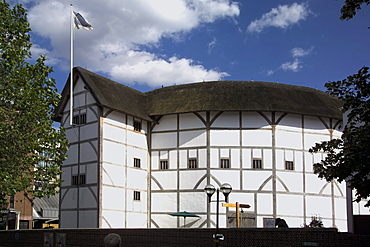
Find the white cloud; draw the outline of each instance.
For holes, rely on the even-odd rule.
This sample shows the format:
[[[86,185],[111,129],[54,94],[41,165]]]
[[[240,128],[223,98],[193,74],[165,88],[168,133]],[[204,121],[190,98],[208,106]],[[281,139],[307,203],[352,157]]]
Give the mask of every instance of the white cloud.
[[[303,66],[301,65],[301,61],[299,59],[295,59],[295,60],[291,62],[287,62],[283,63],[280,67],[281,68],[285,71],[289,71],[298,72]]]
[[[239,6],[237,2],[232,2],[228,0],[186,0],[187,4],[196,14],[201,22],[212,22],[221,17],[221,18],[231,16],[235,16],[239,15],[240,11]]]
[[[187,58],[183,58],[176,56],[168,60],[161,54],[154,54],[146,51],[146,47],[155,46],[160,46],[162,37],[178,38],[205,23],[211,23],[220,18],[233,18],[239,15],[240,11],[239,5],[231,0],[124,0],[72,0],[67,2],[63,0],[34,0],[29,10],[28,17],[32,30],[40,36],[49,40],[52,48],[47,51],[49,59],[64,59],[58,64],[66,66],[69,60],[69,52],[70,2],[72,3],[75,11],[81,13],[94,27],[94,31],[76,30],[74,44],[75,56],[75,64],[108,74],[112,79],[124,82],[131,82],[146,83],[150,86],[154,87],[168,84],[207,80],[217,80],[228,75],[215,69],[208,69]]]
[[[49,51],[47,49],[43,48],[42,49],[39,45],[35,44],[33,45],[32,46],[30,50],[32,55],[33,60],[34,59],[38,59],[36,58],[40,56],[41,55],[46,55],[44,56],[48,55]]]
[[[31,49],[30,49],[32,57],[31,56],[31,60],[35,60],[39,58],[42,55],[47,56],[49,55],[49,51],[47,49],[43,48],[36,44],[32,45]],[[50,58],[45,61],[45,64],[49,66],[53,66],[59,63],[61,61],[57,58]]]
[[[215,46],[216,46],[217,42],[217,39],[214,37],[210,43],[208,43],[208,54],[210,54]]]
[[[305,49],[298,47],[293,48],[290,52],[292,56],[295,59],[292,61],[283,63],[278,69],[281,69],[285,71],[290,71],[297,72],[301,69],[303,68],[302,62],[303,64],[302,58],[311,54],[314,48],[313,46],[308,49],[305,50]],[[267,75],[271,75],[270,70]]]
[[[313,52],[314,47],[308,48],[310,49],[305,50],[302,48],[298,47],[291,49],[291,53],[294,58],[299,57],[307,56],[307,55],[311,54],[312,50]]]
[[[274,8],[269,12],[265,14],[260,18],[250,23],[247,29],[248,32],[262,32],[264,28],[270,27],[274,27],[281,28],[285,29],[297,23],[302,20],[305,20],[310,13],[310,10],[308,9],[308,5],[304,3],[300,4],[294,3],[290,5],[280,5],[276,8]]]
[[[11,5],[9,6],[13,6],[19,4],[26,4],[33,1],[29,0],[7,0],[7,2]]]
[[[160,86],[165,84],[169,85],[200,81],[207,81],[218,80],[229,75],[226,73],[213,70],[206,70],[202,65],[196,64],[191,59],[179,59],[176,57],[172,57],[168,60],[160,59],[151,54],[136,53],[131,55],[136,57],[136,59],[141,60],[134,64],[127,63],[113,66],[111,75],[115,78],[123,80],[126,82],[131,83],[146,81],[151,81],[152,85]]]

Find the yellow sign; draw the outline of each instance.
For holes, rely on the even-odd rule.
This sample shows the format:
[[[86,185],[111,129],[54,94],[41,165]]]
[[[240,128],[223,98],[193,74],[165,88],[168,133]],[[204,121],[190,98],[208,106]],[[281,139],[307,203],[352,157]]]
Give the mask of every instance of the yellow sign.
[[[235,207],[236,209],[236,218],[237,222],[236,223],[238,228],[240,228],[241,224],[241,221],[240,210],[238,209],[243,208],[250,208],[250,205],[246,204],[241,204],[238,202],[234,203],[236,204],[228,203],[222,203],[222,206],[225,207]]]
[[[222,206],[225,207],[237,207],[237,204],[227,203],[222,203]],[[239,204],[239,208],[250,208],[250,205],[246,204]]]

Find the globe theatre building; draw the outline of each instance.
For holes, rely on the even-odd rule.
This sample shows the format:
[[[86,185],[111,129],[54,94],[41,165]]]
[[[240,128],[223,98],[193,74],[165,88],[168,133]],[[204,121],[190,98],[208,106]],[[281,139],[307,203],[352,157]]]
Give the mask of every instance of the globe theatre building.
[[[340,137],[342,121],[340,101],[317,89],[285,84],[254,81],[225,81],[203,82],[165,87],[143,93],[78,67],[74,69],[73,102],[73,126],[70,125],[70,81],[68,80],[62,94],[62,99],[56,111],[56,118],[66,130],[70,145],[68,156],[62,167],[64,180],[60,192],[60,227],[65,228],[99,227],[104,228],[131,228],[216,227],[216,203],[209,203],[203,189],[209,184],[219,187],[226,182],[233,187],[228,199],[230,203],[250,204],[250,208],[244,209],[242,225],[249,227],[264,227],[268,219],[284,218],[290,227],[301,227],[310,222],[312,215],[321,217],[325,227],[336,227],[342,231],[347,231],[346,200],[346,186],[335,181],[329,183],[313,174],[313,164],[323,159],[323,154],[312,155],[308,151],[315,143]],[[234,209],[219,206],[219,227],[229,227],[235,225]],[[168,214],[184,211],[200,216],[186,219],[174,217]]]

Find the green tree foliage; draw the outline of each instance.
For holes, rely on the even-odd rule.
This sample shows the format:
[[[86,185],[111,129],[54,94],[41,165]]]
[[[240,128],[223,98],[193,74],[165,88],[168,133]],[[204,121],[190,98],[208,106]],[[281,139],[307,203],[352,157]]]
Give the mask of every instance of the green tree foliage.
[[[368,5],[370,4],[370,0],[345,0],[345,3],[341,9],[341,14],[340,19],[343,20],[349,20],[353,18],[356,14],[358,10],[360,10],[362,5],[364,4]]]
[[[30,29],[25,9],[20,4],[12,7],[3,0],[0,3],[0,128],[0,204],[6,204],[5,196],[13,196],[16,192],[25,191],[29,192],[36,197],[55,194],[56,190],[60,184],[60,166],[65,157],[68,144],[63,129],[53,129],[52,115],[55,107],[60,99],[60,95],[57,92],[54,80],[48,77],[53,69],[45,65],[45,57],[41,56],[32,65],[30,49],[32,45],[30,41]]]
[[[356,192],[356,202],[369,198],[370,194],[370,96],[370,76],[368,67],[363,67],[357,73],[341,81],[325,83],[325,86],[329,94],[336,96],[344,102],[343,111],[346,115],[347,121],[341,139],[335,139],[317,144],[309,150],[311,153],[324,152],[328,155],[320,163],[314,164],[314,171],[320,178],[324,178],[328,181],[336,179],[340,182],[347,181]],[[341,10],[340,20],[351,20],[361,8],[363,4],[370,5],[370,0],[346,0]],[[370,207],[370,199],[365,206]]]
[[[356,192],[356,201],[358,202],[370,196],[370,76],[368,67],[363,67],[355,74],[341,81],[325,83],[325,86],[329,94],[334,95],[343,101],[343,111],[347,120],[341,139],[335,139],[316,144],[310,151],[311,153],[324,152],[328,155],[321,163],[314,164],[314,171],[320,178],[324,178],[328,181],[336,179],[340,182],[347,181]],[[365,206],[370,207],[370,199]]]

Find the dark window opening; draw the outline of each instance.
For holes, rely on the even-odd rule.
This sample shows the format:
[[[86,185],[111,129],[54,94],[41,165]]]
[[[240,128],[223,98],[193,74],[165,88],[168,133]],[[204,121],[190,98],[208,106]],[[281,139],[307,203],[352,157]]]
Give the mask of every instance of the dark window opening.
[[[73,117],[73,124],[79,125],[86,124],[86,113],[82,114],[80,114]]]
[[[221,159],[220,164],[220,168],[230,168],[230,160],[228,159]]]
[[[294,170],[294,162],[292,161],[285,161],[285,169],[288,170]]]
[[[140,201],[140,193],[141,195],[140,191],[134,191],[133,194],[134,192],[133,197],[133,199],[136,201]]]
[[[253,159],[253,161],[252,168],[255,169],[262,169],[262,160],[260,159]]]
[[[85,174],[81,174],[79,175],[72,175],[72,185],[79,185],[86,184],[86,176]]]
[[[78,175],[72,175],[72,185],[78,185]]]
[[[189,169],[193,169],[197,168],[197,159],[193,158],[192,158],[188,160],[188,167]]]
[[[139,168],[141,167],[141,160],[137,158],[134,158],[134,167]]]
[[[86,184],[86,176],[87,175],[83,174],[79,176],[79,184],[81,185],[82,184]]]
[[[77,124],[78,126],[79,122],[79,116],[74,116],[73,119],[73,124]]]
[[[86,114],[81,114],[80,117],[80,124],[85,124],[86,122]]]
[[[161,160],[160,163],[160,168],[161,170],[165,170],[169,169],[168,165],[168,161],[166,160]]]
[[[134,120],[134,130],[137,131],[141,131],[142,127],[141,124],[142,126],[141,121]]]
[[[27,220],[20,220],[19,225],[19,229],[29,229],[29,221]]]

